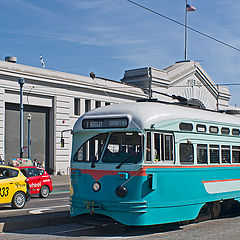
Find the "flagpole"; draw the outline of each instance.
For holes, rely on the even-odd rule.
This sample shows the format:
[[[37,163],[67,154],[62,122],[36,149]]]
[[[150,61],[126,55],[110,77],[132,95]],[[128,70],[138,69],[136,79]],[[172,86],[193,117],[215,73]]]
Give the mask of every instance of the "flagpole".
[[[184,59],[186,62],[187,58],[187,0],[185,0],[185,42],[184,55]]]

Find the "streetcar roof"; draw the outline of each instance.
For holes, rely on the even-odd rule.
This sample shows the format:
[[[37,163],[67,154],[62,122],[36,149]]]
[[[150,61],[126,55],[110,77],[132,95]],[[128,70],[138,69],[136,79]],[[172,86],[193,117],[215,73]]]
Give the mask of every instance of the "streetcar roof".
[[[110,118],[115,118],[128,117],[130,122],[128,128],[137,128],[142,129],[149,128],[153,124],[164,121],[169,120],[173,120],[182,119],[194,121],[195,120],[214,123],[225,124],[240,125],[240,117],[232,115],[217,112],[198,109],[172,104],[153,102],[136,102],[134,103],[114,104],[107,106],[95,109],[86,113],[81,117],[77,121],[74,126],[74,132],[82,129],[82,120],[85,119]]]

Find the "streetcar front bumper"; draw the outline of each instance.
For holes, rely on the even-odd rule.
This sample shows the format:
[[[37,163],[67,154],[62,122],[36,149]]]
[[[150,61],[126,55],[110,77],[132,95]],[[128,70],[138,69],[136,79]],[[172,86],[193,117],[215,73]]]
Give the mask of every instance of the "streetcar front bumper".
[[[96,201],[83,200],[79,200],[77,201],[72,201],[71,206],[71,215],[72,217],[78,215],[86,213],[96,213],[100,214],[109,215],[108,216],[114,212],[115,213],[120,213],[118,212],[125,213],[140,213],[142,214],[147,212],[147,201],[133,201],[113,202],[105,202],[107,201],[102,202]]]

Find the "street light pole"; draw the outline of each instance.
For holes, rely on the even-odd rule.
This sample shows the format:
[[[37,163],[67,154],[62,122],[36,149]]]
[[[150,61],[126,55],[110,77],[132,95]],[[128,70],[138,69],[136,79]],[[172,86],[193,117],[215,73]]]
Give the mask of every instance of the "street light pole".
[[[20,86],[20,158],[23,158],[23,86],[25,82],[25,79],[22,77],[20,77],[18,81],[18,82]]]
[[[28,159],[31,159],[31,114],[29,113],[27,117],[28,123]]]

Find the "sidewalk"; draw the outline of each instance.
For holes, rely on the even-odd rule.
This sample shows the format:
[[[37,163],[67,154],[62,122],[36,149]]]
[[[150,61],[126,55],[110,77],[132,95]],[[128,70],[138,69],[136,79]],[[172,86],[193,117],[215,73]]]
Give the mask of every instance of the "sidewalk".
[[[51,175],[51,176],[53,187],[58,186],[69,186],[70,184],[70,175]]]
[[[68,175],[51,175],[52,182],[53,186],[53,191],[51,192],[59,193],[64,191],[68,191],[69,193],[70,189],[70,176]]]

